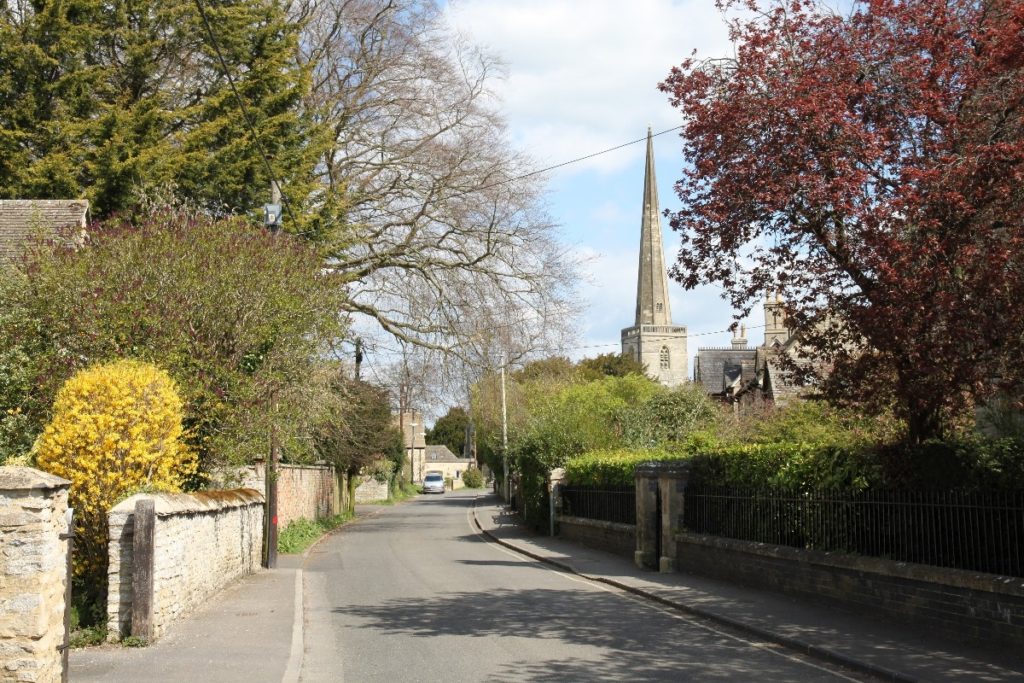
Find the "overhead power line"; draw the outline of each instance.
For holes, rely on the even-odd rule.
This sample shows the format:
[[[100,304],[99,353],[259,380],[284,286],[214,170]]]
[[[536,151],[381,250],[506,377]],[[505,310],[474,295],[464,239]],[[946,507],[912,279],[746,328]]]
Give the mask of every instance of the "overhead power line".
[[[551,171],[569,165],[580,162],[642,142],[646,141],[647,135],[603,150],[579,157],[544,168],[515,177],[505,182],[512,182]],[[656,137],[682,128],[684,126],[680,125],[651,135],[651,137]]]
[[[202,0],[194,0],[222,71],[238,104],[265,167],[271,180],[276,182],[276,176],[248,108],[238,90],[223,54]],[[592,153],[588,154],[474,189],[454,194],[458,196],[507,184],[552,171],[567,166],[585,161],[647,140],[647,135]],[[296,224],[295,217],[286,196],[282,193],[281,202],[290,219]],[[680,125],[650,135],[656,137],[681,129],[684,126]]]

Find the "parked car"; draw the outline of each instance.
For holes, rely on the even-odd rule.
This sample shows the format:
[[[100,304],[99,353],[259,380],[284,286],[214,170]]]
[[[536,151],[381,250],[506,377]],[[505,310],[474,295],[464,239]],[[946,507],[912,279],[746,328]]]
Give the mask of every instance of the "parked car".
[[[424,493],[445,493],[446,488],[443,474],[430,472],[424,476],[423,489]]]

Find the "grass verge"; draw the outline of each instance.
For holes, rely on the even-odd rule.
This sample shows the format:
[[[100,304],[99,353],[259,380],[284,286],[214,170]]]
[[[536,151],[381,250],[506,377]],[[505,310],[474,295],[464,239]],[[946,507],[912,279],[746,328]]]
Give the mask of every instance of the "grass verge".
[[[325,533],[341,525],[350,520],[353,516],[346,514],[341,514],[314,521],[303,518],[294,521],[278,533],[278,552],[284,554],[295,554],[303,552]]]

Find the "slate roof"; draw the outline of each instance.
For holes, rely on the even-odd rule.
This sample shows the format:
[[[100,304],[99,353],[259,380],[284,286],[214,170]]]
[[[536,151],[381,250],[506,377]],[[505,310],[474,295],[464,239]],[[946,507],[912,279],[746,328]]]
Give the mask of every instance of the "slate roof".
[[[0,263],[15,259],[21,254],[25,244],[35,237],[52,238],[80,231],[86,227],[89,204],[87,200],[0,200]]]
[[[722,394],[731,388],[738,389],[756,379],[756,350],[752,348],[737,349],[733,348],[700,348],[694,363],[694,379],[703,386],[708,394]]]

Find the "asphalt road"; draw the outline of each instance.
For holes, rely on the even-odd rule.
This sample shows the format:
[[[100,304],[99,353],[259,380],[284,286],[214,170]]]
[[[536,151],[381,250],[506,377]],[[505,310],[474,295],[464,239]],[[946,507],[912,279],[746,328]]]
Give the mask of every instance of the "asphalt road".
[[[385,508],[323,541],[308,557],[305,568],[305,653],[300,680],[398,683],[409,681],[546,681],[649,680],[828,681],[863,680],[854,674],[831,669],[775,647],[759,643],[601,585],[553,569],[486,541],[471,525],[472,492],[455,492]]]

